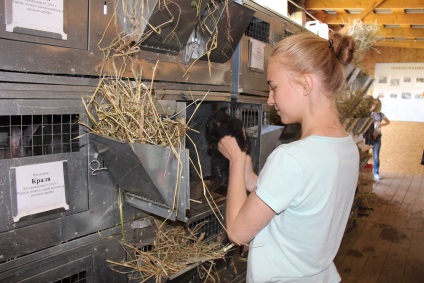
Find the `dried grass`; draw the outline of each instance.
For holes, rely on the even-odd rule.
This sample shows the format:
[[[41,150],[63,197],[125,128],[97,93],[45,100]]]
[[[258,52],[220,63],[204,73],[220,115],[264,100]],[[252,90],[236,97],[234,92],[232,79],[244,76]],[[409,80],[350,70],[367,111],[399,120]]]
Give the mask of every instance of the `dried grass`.
[[[100,78],[98,86],[92,96],[82,100],[85,108],[89,123],[79,122],[92,133],[131,143],[145,143],[160,146],[170,146],[174,154],[179,159],[178,151],[183,150],[181,143],[183,137],[188,137],[187,133],[190,122],[176,119],[177,114],[169,116],[163,108],[158,97],[152,89],[156,67],[154,68],[150,85],[144,84],[141,67],[135,70],[134,66],[138,66],[137,58],[140,52],[140,44],[154,33],[160,33],[162,27],[172,23],[176,25],[179,19],[174,18],[153,28],[143,17],[144,10],[148,6],[144,0],[135,1],[117,0],[113,15],[107,27],[98,44],[99,49],[104,53],[104,59],[97,69]],[[158,282],[162,282],[171,276],[183,271],[193,265],[209,261],[211,269],[204,271],[207,279],[214,281],[212,274],[213,261],[217,259],[223,259],[230,246],[222,246],[219,241],[204,241],[204,234],[199,234],[200,225],[193,230],[186,230],[181,227],[170,228],[164,225],[166,221],[156,225],[156,237],[151,250],[140,249],[123,240],[122,245],[126,251],[129,262],[117,262],[109,261],[113,269],[119,272],[129,273],[143,282],[153,278]],[[120,33],[108,43],[107,30],[117,28],[117,11],[121,4],[127,21],[131,23],[131,28]],[[203,181],[204,195],[213,213],[225,231],[223,218],[206,185]],[[212,36],[207,44],[207,50],[204,55],[209,57],[211,53],[217,46],[217,33],[207,28],[204,21],[200,26]],[[218,23],[215,19],[211,18],[217,6],[217,0],[212,0],[206,17],[214,23]],[[200,159],[198,155],[198,168],[190,161],[202,181],[203,179]],[[176,1],[166,0],[161,2],[161,9],[168,9],[168,4],[177,5]],[[199,3],[193,0],[192,4],[199,16]],[[181,176],[182,164],[180,160],[176,175]],[[132,74],[131,79],[121,76],[129,70]],[[179,194],[180,186],[176,183],[175,190],[175,199]],[[197,100],[192,103],[198,105],[203,101]],[[225,0],[226,9],[228,14],[228,0]],[[204,265],[200,264],[198,268],[205,269]],[[137,10],[137,5],[141,5],[141,10]],[[190,68],[197,60],[188,67],[186,74]],[[123,218],[121,210],[121,223]],[[136,6],[131,7],[131,3]],[[228,32],[230,27],[228,22]],[[147,24],[149,28],[145,30]]]
[[[155,278],[155,282],[164,282],[170,277],[191,268],[201,268],[206,276],[205,280],[215,281],[213,272],[214,260],[225,259],[225,255],[231,246],[223,246],[218,238],[213,241],[205,241],[205,233],[201,233],[202,222],[193,229],[186,229],[180,226],[174,227],[168,227],[156,221],[154,228],[156,233],[156,237],[152,246],[147,246],[139,248],[124,242],[122,244],[126,251],[127,256],[130,260],[126,262],[117,262],[108,260],[113,270],[122,273],[130,274],[130,278],[145,282],[151,278]],[[211,268],[206,269],[203,263],[209,262]]]
[[[183,75],[185,77],[193,65],[202,57],[206,56],[208,60],[209,75],[212,76],[211,70],[211,66],[210,57],[212,53],[218,46],[218,29],[216,28],[218,24],[218,19],[214,18],[215,13],[219,10],[219,0],[210,0],[207,6],[206,14],[203,18],[203,20],[199,22],[199,26],[202,32],[203,33],[208,35],[210,37],[206,43],[206,51],[202,54],[191,63]],[[226,37],[228,42],[232,42],[233,40],[230,33],[231,28],[231,24],[229,20],[225,23],[227,24],[227,28],[225,32]],[[224,0],[224,9],[227,15],[227,19],[229,19],[230,19],[228,4],[228,0]],[[208,24],[209,22],[213,25]]]
[[[360,19],[355,19],[349,23],[349,27],[346,35],[352,36],[354,39],[356,44],[354,57],[352,63],[354,65],[358,67],[363,60],[368,50],[370,50],[377,41],[376,33],[381,29],[377,23],[371,24],[366,24],[362,23]]]
[[[158,9],[165,11],[171,17],[167,21],[153,27],[142,15],[152,13],[148,10],[149,0],[139,0],[135,1],[123,0],[115,0],[115,6],[113,15],[110,20],[98,43],[98,48],[103,52],[104,56],[103,62],[96,68],[101,75],[104,68],[114,69],[118,63],[125,65],[127,61],[137,57],[141,51],[140,46],[144,41],[153,35],[161,33],[162,28],[170,26],[178,27],[179,17],[174,17],[170,10],[171,5],[175,8],[181,10],[181,8],[175,0],[159,0],[158,5]],[[209,36],[204,53],[190,63],[182,77],[185,77],[193,65],[201,58],[206,56],[208,63],[210,76],[211,74],[211,63],[209,59],[211,54],[218,46],[218,31],[217,26],[219,20],[214,17],[219,8],[219,3],[223,2],[227,19],[230,19],[228,4],[230,0],[209,0],[205,14],[198,24],[201,32]],[[118,13],[118,9],[122,9],[126,23],[131,23],[126,30],[119,32],[116,37],[110,40],[107,35],[107,31],[113,29],[117,30]],[[196,11],[198,17],[200,18],[200,12],[201,2],[206,0],[192,0],[191,5]],[[225,35],[228,42],[232,42],[230,20],[228,20]],[[172,31],[164,41],[165,42],[171,37],[177,41],[180,41],[175,32]]]
[[[355,118],[366,118],[370,117],[371,110],[372,104],[373,106],[374,101],[373,97],[370,95],[364,95],[357,108],[355,112]]]
[[[363,113],[364,109],[368,103],[368,99],[364,99],[367,95],[359,90],[354,90],[353,88],[349,88],[337,102],[337,108],[339,115],[340,119],[353,118],[359,118],[358,113]],[[369,117],[370,113],[370,108],[368,108],[368,114],[364,117]]]
[[[116,0],[115,5],[114,12],[98,44],[99,49],[104,53],[104,61],[119,57],[136,57],[141,50],[139,46],[148,38],[154,34],[160,34],[163,27],[168,26],[172,24],[177,26],[179,19],[176,19],[170,11],[170,4],[180,9],[180,8],[176,1],[166,0],[162,0],[158,2],[158,9],[166,11],[170,17],[168,21],[162,23],[157,26],[152,26],[147,19],[145,19],[143,15],[153,12],[148,10],[149,2],[144,0],[133,1],[123,0]],[[118,9],[122,9],[124,21],[130,25],[127,28],[118,34],[110,43],[106,43],[106,33],[110,27],[111,29],[113,21],[117,27],[118,18],[117,13]],[[172,36],[175,33],[171,32]],[[105,43],[106,46],[102,47]]]
[[[134,73],[134,80],[130,79],[123,79],[118,77],[112,78],[101,78],[97,87],[93,95],[88,99],[83,99],[84,105],[90,125],[82,123],[91,132],[118,140],[133,143],[145,143],[160,146],[174,146],[178,145],[180,140],[186,133],[189,128],[183,119],[177,120],[173,116],[169,116],[163,108],[158,98],[151,89],[142,82],[141,74]]]

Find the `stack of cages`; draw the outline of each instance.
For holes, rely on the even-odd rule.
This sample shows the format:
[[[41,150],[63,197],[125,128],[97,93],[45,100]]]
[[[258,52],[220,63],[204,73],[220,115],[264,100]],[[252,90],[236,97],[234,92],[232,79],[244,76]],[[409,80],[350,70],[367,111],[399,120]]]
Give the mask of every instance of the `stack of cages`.
[[[237,48],[233,57],[233,72],[231,88],[232,95],[237,101],[242,102],[246,101],[250,102],[254,101],[265,104],[268,97],[269,87],[267,83],[267,71],[268,59],[270,56],[274,45],[279,41],[287,37],[297,33],[307,31],[304,27],[294,22],[287,17],[260,5],[255,0],[242,0],[243,5],[255,11],[254,17],[245,32]],[[300,128],[295,125],[282,125],[276,113],[270,109],[270,115],[266,117],[258,136],[263,151],[258,162],[258,169],[260,170],[264,164],[268,155],[275,146],[275,135],[278,140],[277,144],[286,143],[292,141],[298,134]]]
[[[200,224],[207,240],[224,237],[225,187],[209,183],[213,205],[206,199],[202,184],[213,174],[213,162],[206,138],[206,124],[211,114],[224,108],[230,116],[241,119],[250,141],[255,170],[259,172],[279,135],[269,124],[270,109],[266,104],[266,67],[260,73],[245,62],[244,51],[249,50],[251,34],[245,33],[252,26],[269,20],[272,38],[281,37],[274,26],[279,20],[252,2],[240,3],[233,1],[153,1],[131,0],[103,1],[57,0],[39,3],[5,0],[0,13],[6,24],[0,31],[0,42],[4,55],[0,59],[0,96],[2,100],[0,123],[1,144],[0,155],[1,178],[0,213],[4,216],[0,223],[0,282],[134,282],[127,274],[114,271],[108,262],[125,262],[132,258],[121,245],[123,238],[140,250],[150,250],[155,240],[155,220],[167,221],[167,225],[193,228]],[[161,97],[162,115],[190,122],[191,132],[180,140],[184,148],[174,160],[170,148],[124,142],[87,132],[82,123],[89,124],[83,101],[97,91],[102,82],[119,78],[133,82],[140,78],[150,90]],[[181,282],[189,281],[198,276],[198,269],[193,267],[181,275],[168,278]],[[236,279],[228,260],[221,265],[225,275]],[[228,29],[230,13],[241,16],[231,20],[232,29]],[[267,42],[263,56],[265,64],[270,47]],[[234,70],[237,65],[247,71]]]
[[[38,79],[44,79],[38,75],[27,74],[19,77],[19,82],[3,82],[0,87],[1,103],[0,131],[2,136],[0,167],[2,173],[0,210],[2,215],[1,221],[0,262],[0,280],[4,282],[65,282],[86,282],[95,277],[105,282],[111,278],[115,281],[126,280],[125,276],[113,272],[105,264],[106,260],[122,261],[126,257],[119,244],[121,230],[118,210],[117,189],[113,180],[106,175],[101,179],[93,177],[90,170],[95,154],[92,146],[78,123],[85,115],[81,106],[81,97],[93,91],[93,81],[81,79],[78,83],[87,83],[87,85],[69,85],[67,80],[55,79],[50,80],[51,84],[40,84]],[[123,208],[127,221],[136,217],[136,212],[130,206]]]
[[[256,97],[266,99],[268,95],[267,72],[268,59],[272,51],[274,44],[286,37],[306,30],[305,28],[292,21],[288,18],[270,9],[261,6],[252,0],[242,0],[244,6],[255,11],[254,16],[244,34],[235,52],[233,60],[232,93],[238,95],[238,101]]]
[[[96,158],[98,154],[80,122],[86,121],[82,98],[94,93],[98,83],[97,66],[102,62],[103,54],[99,51],[97,44],[108,21],[107,16],[104,12],[104,1],[17,1],[5,0],[0,7],[0,15],[5,24],[0,30],[0,42],[2,53],[0,60],[0,95],[1,99],[0,132],[1,137],[0,160],[1,174],[0,193],[0,282],[127,282],[127,276],[114,271],[107,265],[107,260],[120,262],[126,259],[127,255],[120,245],[123,229],[128,237],[134,237],[135,231],[131,227],[130,220],[142,217],[143,213],[124,203],[120,209],[118,188],[115,181],[107,174],[98,178],[96,169],[103,168]],[[123,211],[123,220],[120,219],[119,210]]]

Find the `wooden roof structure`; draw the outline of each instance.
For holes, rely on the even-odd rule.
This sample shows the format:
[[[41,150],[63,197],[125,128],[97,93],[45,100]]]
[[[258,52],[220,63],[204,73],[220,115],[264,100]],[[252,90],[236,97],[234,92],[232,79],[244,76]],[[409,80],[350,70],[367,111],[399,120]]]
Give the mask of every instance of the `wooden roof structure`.
[[[363,0],[359,1],[345,0],[304,0],[304,6],[308,18],[312,16],[312,20],[317,20],[328,25],[331,30],[336,31],[343,29],[346,31],[348,22],[349,23],[356,19],[360,20],[364,23],[377,24],[380,28],[377,34],[379,39],[375,46],[380,46],[410,48],[424,48],[424,0]]]

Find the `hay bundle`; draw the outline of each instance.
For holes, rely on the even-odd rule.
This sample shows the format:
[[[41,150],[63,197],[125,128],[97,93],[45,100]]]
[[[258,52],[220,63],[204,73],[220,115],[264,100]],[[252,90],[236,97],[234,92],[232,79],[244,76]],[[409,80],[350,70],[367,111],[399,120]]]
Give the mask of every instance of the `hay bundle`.
[[[360,19],[356,19],[351,23],[350,23],[348,28],[347,35],[352,36],[355,41],[355,52],[352,64],[358,66],[363,60],[367,51],[371,49],[373,45],[378,41],[376,35],[380,28],[377,23],[371,24],[366,24],[362,23]]]
[[[372,96],[370,95],[365,95],[360,102],[356,110],[355,117],[356,118],[366,118],[370,117],[371,108],[374,102],[374,100]]]
[[[191,122],[176,119],[177,113],[168,115],[160,103],[160,99],[154,92],[152,88],[143,83],[141,72],[134,70],[134,66],[139,66],[137,58],[141,51],[140,46],[151,34],[160,34],[162,28],[172,23],[176,26],[179,21],[179,16],[174,17],[154,27],[149,24],[143,16],[145,10],[149,1],[142,0],[138,1],[118,0],[112,17],[98,44],[100,50],[104,56],[103,61],[97,68],[100,78],[98,86],[92,96],[82,100],[88,119],[88,123],[79,122],[91,132],[118,140],[133,143],[146,143],[161,146],[170,146],[177,157],[177,151],[183,149],[180,142],[190,129],[187,125]],[[200,234],[197,227],[193,230],[186,231],[182,226],[166,230],[163,222],[156,231],[156,237],[151,249],[143,250],[124,241],[120,244],[126,249],[129,261],[124,263],[109,261],[113,269],[119,272],[130,272],[131,276],[144,282],[154,277],[157,282],[164,282],[168,278],[196,264],[223,258],[229,247],[223,247],[219,241],[203,241],[204,235]],[[127,29],[117,34],[116,38],[110,39],[107,34],[114,31],[113,23],[117,23],[121,4],[126,22],[131,23]],[[213,200],[209,200],[210,194],[203,181],[203,187],[205,198],[224,230],[224,226],[220,219],[224,219]],[[209,54],[216,48],[217,40],[217,33],[208,41],[205,53],[209,59]],[[218,0],[212,0],[208,7],[206,18],[212,18],[218,6]],[[178,1],[166,0],[160,0],[161,9],[169,10],[170,5],[177,5]],[[192,6],[197,9],[197,14],[200,15],[199,7],[201,1],[192,1]],[[195,171],[203,180],[201,168],[193,167]],[[205,270],[208,278],[214,281],[209,270]],[[131,79],[123,78],[122,74],[133,75]],[[199,24],[204,32],[205,21]],[[154,67],[151,84],[153,85],[155,71]],[[179,161],[178,175],[180,175],[181,165]],[[187,68],[186,74],[197,59]],[[205,31],[210,34],[215,27]],[[196,150],[199,167],[201,163]],[[226,8],[229,0],[224,0]],[[179,188],[176,184],[176,196]],[[113,77],[103,76],[113,74]],[[216,19],[211,21],[216,24]],[[123,221],[121,216],[121,226]]]
[[[145,282],[151,278],[155,278],[155,282],[164,282],[170,277],[189,268],[205,262],[211,262],[210,269],[206,269],[203,265],[199,265],[199,269],[203,269],[209,279],[214,281],[211,270],[213,266],[213,261],[219,259],[224,259],[226,253],[232,246],[223,246],[218,240],[212,241],[204,241],[205,234],[200,232],[201,224],[197,225],[193,230],[187,229],[180,226],[170,228],[157,224],[156,238],[150,250],[144,251],[126,243],[122,243],[130,260],[122,263],[112,261],[108,261],[113,269],[118,272],[125,273],[130,273],[131,278]],[[122,269],[127,267],[127,272]]]
[[[172,26],[174,29],[163,39],[163,43],[171,40],[180,41],[175,30],[180,23],[181,12],[182,8],[178,5],[178,1],[170,0],[159,0],[157,8],[170,18],[154,26],[149,22],[149,18],[144,16],[149,15],[154,11],[149,11],[149,1],[145,0],[132,1],[130,0],[116,0],[113,14],[100,40],[97,45],[104,57],[103,62],[97,68],[100,74],[106,68],[114,69],[116,63],[125,65],[125,62],[133,58],[137,58],[141,51],[140,46],[150,37],[154,35],[161,36],[162,29]],[[230,17],[229,0],[211,0],[207,1],[206,11],[201,11],[202,1],[195,0],[191,2],[191,7],[196,10],[200,31],[208,37],[203,54],[191,62],[183,76],[184,77],[195,63],[201,58],[205,56],[208,60],[210,76],[211,74],[211,63],[209,59],[211,54],[218,46],[218,20],[215,15],[220,11],[220,4],[223,5],[228,20],[226,24],[225,35],[228,43],[232,42]],[[123,31],[119,32],[115,38],[110,39],[108,33],[120,28],[117,24],[121,17],[128,24]],[[176,14],[172,11],[180,11]]]
[[[178,120],[171,116],[167,115],[158,98],[141,80],[141,76],[134,76],[135,80],[116,78],[101,78],[96,90],[88,100],[83,99],[84,106],[91,126],[81,123],[92,132],[104,136],[113,138],[122,141],[134,143],[144,143],[162,146],[173,146],[177,145],[181,138],[187,132],[188,128],[184,120]]]
[[[354,90],[353,88],[349,88],[337,102],[337,108],[339,115],[340,119],[353,118],[357,118],[358,112],[358,111],[364,107],[363,101],[366,94],[362,92],[359,90]],[[368,108],[368,114],[364,117],[369,117],[370,113],[370,108]]]
[[[182,10],[177,3],[177,1],[167,0],[160,0],[158,4],[158,9],[165,12],[169,16],[168,20],[161,23],[156,26],[152,26],[144,15],[154,12],[149,10],[149,2],[144,0],[139,1],[123,0],[116,0],[115,3],[114,13],[98,45],[99,49],[105,54],[105,58],[127,57],[131,56],[136,57],[141,50],[139,46],[142,43],[148,38],[154,34],[159,35],[164,27],[178,24],[179,19],[174,17],[170,9]],[[106,32],[113,22],[119,20],[117,14],[118,10],[122,10],[124,20],[128,25],[125,30],[121,32],[109,43],[105,42],[106,37]],[[103,46],[101,45],[107,44],[107,46]]]

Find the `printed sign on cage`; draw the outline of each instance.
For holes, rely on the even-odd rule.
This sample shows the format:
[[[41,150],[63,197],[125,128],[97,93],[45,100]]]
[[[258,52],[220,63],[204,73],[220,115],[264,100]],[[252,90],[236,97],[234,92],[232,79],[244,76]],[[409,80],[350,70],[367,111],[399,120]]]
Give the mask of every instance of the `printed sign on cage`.
[[[11,167],[9,172],[11,185],[12,206],[13,216],[13,221],[18,222],[23,217],[56,209],[69,209],[67,193],[67,161],[53,162],[13,167]]]
[[[64,19],[63,0],[6,0],[6,31],[42,36],[67,40],[67,35],[64,31]]]

